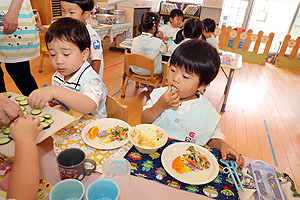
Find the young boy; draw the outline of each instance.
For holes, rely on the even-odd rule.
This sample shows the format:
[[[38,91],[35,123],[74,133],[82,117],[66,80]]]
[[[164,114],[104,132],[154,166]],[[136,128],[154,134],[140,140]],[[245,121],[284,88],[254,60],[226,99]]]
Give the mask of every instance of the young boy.
[[[215,31],[216,25],[215,21],[213,19],[209,18],[206,18],[202,21],[203,25],[203,33],[206,38],[206,41],[210,44],[217,49],[218,49],[218,45],[219,41],[213,36],[213,32]]]
[[[107,92],[106,87],[97,73],[93,69],[90,64],[86,61],[89,54],[89,49],[91,42],[88,31],[83,23],[76,19],[67,17],[68,18],[61,18],[54,22],[49,28],[46,34],[45,39],[50,56],[51,62],[57,72],[52,77],[52,86],[50,86],[38,89],[32,92],[28,98],[28,102],[32,108],[43,108],[47,102],[57,99],[65,104],[70,108],[78,112],[85,114],[91,113],[96,116],[102,118],[107,116],[105,104]]]
[[[171,40],[175,39],[177,31],[181,30],[179,28],[183,21],[183,12],[179,9],[173,9],[170,13],[170,24],[168,25],[162,26],[160,29],[160,38],[165,41],[169,40],[170,38]]]
[[[102,47],[101,40],[99,36],[95,31],[86,21],[89,18],[94,7],[94,0],[60,0],[61,7],[62,13],[62,17],[69,17],[74,18],[84,23],[86,26],[90,36],[91,42],[90,50],[90,54],[88,60],[88,61],[92,66],[95,71],[99,74],[101,79],[103,79],[103,72],[104,68],[103,53]],[[44,28],[40,25],[36,25],[44,32],[45,32],[45,28]]]
[[[219,70],[220,63],[220,59],[216,49],[209,45],[205,41],[198,39],[191,39],[178,46],[172,55],[170,61],[170,68],[167,81],[169,86],[156,89],[150,94],[150,99],[144,107],[141,117],[142,123],[152,123],[161,127],[167,132],[169,137],[191,142],[201,145],[208,145],[220,150],[223,159],[230,158],[235,159],[239,167],[243,167],[244,159],[240,154],[224,141],[224,136],[219,125],[219,122],[221,117],[205,96],[200,95],[200,92],[204,90],[217,75]]]

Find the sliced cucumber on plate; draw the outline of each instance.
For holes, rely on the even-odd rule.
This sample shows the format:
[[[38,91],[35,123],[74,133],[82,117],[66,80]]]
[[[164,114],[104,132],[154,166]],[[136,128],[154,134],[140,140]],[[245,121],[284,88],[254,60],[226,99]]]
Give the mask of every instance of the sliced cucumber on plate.
[[[33,115],[38,115],[43,112],[42,111],[41,109],[33,109],[29,112]]]
[[[42,116],[46,119],[51,119],[52,117],[52,115],[50,114],[45,114]]]
[[[23,96],[18,96],[14,99],[17,101],[20,101],[27,100],[27,97]]]
[[[11,140],[11,138],[7,137],[0,137],[0,145],[3,145],[9,143]]]
[[[8,135],[10,134],[10,128],[8,127],[3,127],[2,128],[1,127],[3,134]]]
[[[50,127],[50,124],[45,122],[40,122],[41,125],[43,125],[43,129],[46,129]]]

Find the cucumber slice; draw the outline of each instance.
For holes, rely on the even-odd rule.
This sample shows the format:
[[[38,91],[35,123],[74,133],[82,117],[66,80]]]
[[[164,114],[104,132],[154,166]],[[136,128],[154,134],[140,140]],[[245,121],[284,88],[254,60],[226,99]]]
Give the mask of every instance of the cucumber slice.
[[[9,94],[6,93],[6,94],[3,95],[6,96],[8,98],[9,98],[13,95]]]
[[[12,141],[13,139],[11,135],[10,133],[8,136]]]
[[[17,101],[27,100],[28,99],[24,96],[19,96],[14,99]]]
[[[10,128],[8,127],[3,127],[2,128],[1,127],[3,134],[8,135],[10,134]]]
[[[3,145],[9,143],[11,140],[11,138],[7,137],[0,137],[0,145]]]
[[[52,117],[52,115],[50,114],[45,114],[42,116],[46,119],[51,119]]]
[[[27,109],[23,106],[20,106],[21,110],[24,111]]]
[[[41,109],[33,109],[29,112],[33,115],[38,115],[43,112],[42,111]]]
[[[28,105],[28,101],[26,100],[21,100],[20,102],[19,100],[19,105],[21,106],[25,106]]]
[[[23,112],[24,115],[28,115],[29,114],[28,111],[23,111]]]
[[[50,124],[45,122],[40,122],[41,125],[43,125],[43,129],[46,129],[50,127]]]
[[[38,116],[40,120],[40,122],[44,122],[45,120],[45,118],[41,116]]]
[[[45,122],[50,124],[50,125],[54,123],[54,120],[50,119],[46,119],[48,120],[45,120]]]

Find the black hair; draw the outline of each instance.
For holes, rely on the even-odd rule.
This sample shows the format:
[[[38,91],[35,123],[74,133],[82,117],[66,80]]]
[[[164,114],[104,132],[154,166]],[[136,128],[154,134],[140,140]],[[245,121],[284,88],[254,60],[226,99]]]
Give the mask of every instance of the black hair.
[[[203,29],[207,32],[209,32],[213,33],[215,31],[216,25],[215,21],[213,19],[209,18],[204,18],[206,19],[202,20],[203,25]]]
[[[156,30],[154,34],[153,33],[154,37],[158,31],[159,17],[159,15],[157,13],[153,12],[147,12],[143,13],[141,20],[141,24],[139,26],[139,30],[140,32],[147,31],[151,30],[155,25],[156,29]]]
[[[84,24],[80,21],[76,19],[68,17],[64,17],[57,20],[53,23],[51,25],[47,31],[45,36],[45,40],[48,48],[48,43],[52,42],[53,40],[58,39],[62,41],[65,41],[70,42],[74,44],[82,51],[91,46],[91,42],[89,34],[85,24]]]
[[[59,1],[63,1],[65,2],[77,4],[83,11],[83,12],[87,11],[91,11],[94,7],[94,0],[61,0]]]
[[[174,41],[177,45],[178,44],[185,38],[198,38],[201,36],[202,39],[205,40],[206,40],[205,36],[203,34],[203,26],[202,21],[196,18],[189,18],[184,24],[184,25],[183,29],[179,30],[176,35],[176,37]]]
[[[178,17],[183,17],[184,16],[182,11],[179,9],[174,9],[170,12],[170,16],[169,14],[170,18],[174,18],[173,19],[177,16]]]
[[[209,85],[214,79],[217,75],[219,71],[220,63],[220,58],[216,49],[206,42],[200,39],[191,39],[181,44],[176,48],[171,57],[170,61],[170,65],[184,69],[188,73],[192,73],[196,74],[199,78],[199,86]]]

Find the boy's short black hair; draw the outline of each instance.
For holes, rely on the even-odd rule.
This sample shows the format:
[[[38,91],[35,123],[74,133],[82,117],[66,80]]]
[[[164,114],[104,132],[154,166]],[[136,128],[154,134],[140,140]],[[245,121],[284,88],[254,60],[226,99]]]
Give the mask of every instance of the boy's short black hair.
[[[211,32],[213,33],[215,31],[216,25],[215,21],[213,19],[209,18],[206,18],[203,20],[202,21],[204,28],[204,30],[207,32]]]
[[[68,17],[64,17],[57,20],[53,23],[51,25],[47,31],[45,36],[45,40],[47,45],[54,40],[57,39],[64,41],[70,42],[74,44],[82,51],[91,46],[91,42],[89,34],[85,24],[84,24],[80,21],[76,19]]]
[[[172,19],[176,17],[176,16],[181,17],[179,16],[183,17],[184,16],[182,11],[179,9],[173,9],[170,13],[170,18],[172,18]]]
[[[196,74],[199,78],[199,86],[209,85],[212,80],[216,77],[219,71],[220,63],[220,58],[216,49],[209,44],[205,41],[200,39],[191,39],[181,44],[176,48],[171,57],[170,62],[171,66],[179,67],[183,69],[188,73],[192,73]]]
[[[65,2],[77,4],[83,11],[91,11],[94,7],[94,0],[59,0],[61,1],[65,1]]]

